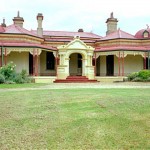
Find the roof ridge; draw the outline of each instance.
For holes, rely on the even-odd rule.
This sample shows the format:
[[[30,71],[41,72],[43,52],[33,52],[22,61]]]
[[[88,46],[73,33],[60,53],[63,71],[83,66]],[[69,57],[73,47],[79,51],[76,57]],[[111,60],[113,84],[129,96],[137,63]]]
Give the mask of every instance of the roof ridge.
[[[120,31],[124,32],[125,33],[134,37],[135,36],[127,32],[120,29]]]
[[[121,38],[121,32],[119,28],[118,30],[119,38]]]

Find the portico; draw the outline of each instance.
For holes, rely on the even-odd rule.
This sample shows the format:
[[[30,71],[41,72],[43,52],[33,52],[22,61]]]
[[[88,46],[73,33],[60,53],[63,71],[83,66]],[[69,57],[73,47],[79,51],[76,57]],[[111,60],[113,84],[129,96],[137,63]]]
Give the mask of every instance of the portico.
[[[73,75],[78,76],[85,76],[89,79],[94,79],[94,67],[92,64],[92,60],[93,56],[94,48],[90,46],[88,46],[82,41],[81,41],[79,37],[77,37],[72,41],[66,45],[64,45],[58,46],[59,63],[59,64],[57,67],[57,79],[65,79],[69,76]]]

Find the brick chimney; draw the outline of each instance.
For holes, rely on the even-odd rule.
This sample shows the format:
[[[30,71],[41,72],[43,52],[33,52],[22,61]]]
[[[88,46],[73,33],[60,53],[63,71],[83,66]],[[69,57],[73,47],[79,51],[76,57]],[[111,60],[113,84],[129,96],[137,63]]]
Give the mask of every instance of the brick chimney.
[[[43,30],[42,25],[43,17],[42,13],[38,13],[37,18],[38,25],[37,30],[37,35],[42,36],[43,36]]]
[[[109,17],[106,22],[107,24],[107,28],[106,35],[107,35],[113,32],[117,31],[117,22],[118,22],[117,18],[114,18],[113,13],[113,11],[110,15],[110,19]]]
[[[21,27],[23,27],[23,24],[24,20],[21,16],[20,18],[20,14],[18,10],[17,17],[14,17],[13,21],[15,25],[17,25]]]
[[[3,18],[3,23],[1,23],[2,28],[3,27],[6,27],[5,20],[5,18]]]

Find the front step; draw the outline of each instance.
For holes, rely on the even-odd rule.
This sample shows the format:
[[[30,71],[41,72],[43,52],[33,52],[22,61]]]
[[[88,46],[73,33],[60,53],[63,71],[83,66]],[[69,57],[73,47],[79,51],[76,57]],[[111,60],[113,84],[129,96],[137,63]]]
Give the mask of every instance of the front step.
[[[99,81],[93,79],[93,80],[88,79],[86,76],[69,76],[65,79],[57,79],[53,82],[56,83],[94,83]]]

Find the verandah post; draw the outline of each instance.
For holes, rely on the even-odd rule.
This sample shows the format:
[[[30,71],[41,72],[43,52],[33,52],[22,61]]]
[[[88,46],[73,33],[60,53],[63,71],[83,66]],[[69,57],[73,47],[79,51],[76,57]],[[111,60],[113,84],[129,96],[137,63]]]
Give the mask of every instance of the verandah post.
[[[33,50],[33,76],[35,76],[35,50]]]
[[[2,48],[1,46],[0,53],[0,67],[2,67]]]
[[[94,69],[95,73],[95,77],[97,73],[96,70],[96,52],[94,53],[95,59],[95,71]]]
[[[124,50],[122,53],[122,76],[124,76]]]
[[[148,68],[150,71],[150,51],[148,51]]]
[[[7,62],[7,51],[5,47],[4,52],[4,57],[5,55],[4,63],[6,66]]]
[[[119,50],[118,62],[118,76],[120,76],[120,52]]]
[[[146,69],[146,51],[144,54],[144,60],[143,69]]]

